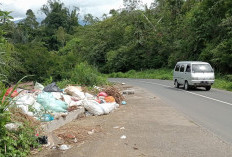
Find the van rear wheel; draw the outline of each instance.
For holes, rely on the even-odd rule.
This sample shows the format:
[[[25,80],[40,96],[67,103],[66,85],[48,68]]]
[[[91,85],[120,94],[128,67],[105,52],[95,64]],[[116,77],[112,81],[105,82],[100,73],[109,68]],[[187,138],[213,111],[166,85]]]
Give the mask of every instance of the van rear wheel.
[[[211,86],[207,86],[205,87],[206,91],[209,91],[211,88]]]
[[[189,86],[188,81],[185,81],[184,85],[184,89],[187,90],[189,90]]]
[[[177,80],[175,80],[174,84],[176,88],[179,88],[179,82],[178,84]]]

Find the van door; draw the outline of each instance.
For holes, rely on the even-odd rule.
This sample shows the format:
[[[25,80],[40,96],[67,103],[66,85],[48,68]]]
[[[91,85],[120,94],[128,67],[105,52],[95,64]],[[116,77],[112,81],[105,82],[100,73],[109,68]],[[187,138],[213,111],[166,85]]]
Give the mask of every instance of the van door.
[[[178,83],[183,84],[184,84],[184,77],[185,65],[181,65],[180,68],[180,74],[179,72],[180,82]]]
[[[190,85],[191,83],[191,64],[187,64],[184,74],[184,80],[183,81],[187,80]]]

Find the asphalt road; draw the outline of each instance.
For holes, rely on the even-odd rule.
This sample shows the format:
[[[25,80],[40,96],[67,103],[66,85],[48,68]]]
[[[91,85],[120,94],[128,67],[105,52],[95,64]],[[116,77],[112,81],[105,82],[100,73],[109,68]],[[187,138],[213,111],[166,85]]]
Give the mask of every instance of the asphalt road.
[[[128,85],[137,86],[145,89],[151,92],[162,99],[166,103],[174,107],[178,110],[184,113],[186,116],[197,124],[206,128],[211,131],[216,135],[223,140],[227,142],[232,143],[232,93],[230,92],[216,89],[212,89],[209,91],[205,91],[205,89],[201,88],[195,90],[185,91],[181,86],[180,89],[174,88],[173,81],[162,80],[148,79],[125,79],[118,78],[114,79],[108,79],[112,82],[122,82]]]

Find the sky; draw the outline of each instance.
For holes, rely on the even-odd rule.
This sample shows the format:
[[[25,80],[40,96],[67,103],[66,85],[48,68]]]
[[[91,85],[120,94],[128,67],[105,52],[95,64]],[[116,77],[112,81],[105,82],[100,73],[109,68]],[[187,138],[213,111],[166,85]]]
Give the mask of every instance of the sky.
[[[74,7],[72,6],[79,7],[80,9],[80,15],[82,18],[84,14],[90,13],[94,16],[100,18],[104,13],[108,14],[111,9],[118,9],[123,7],[123,0],[59,0],[64,3],[66,7],[71,9]],[[45,16],[39,11],[42,6],[42,5],[47,4],[47,0],[0,0],[0,9],[6,11],[14,11],[10,14],[14,17],[14,20],[17,20],[25,18],[27,9],[32,9],[35,14],[37,18],[44,18]],[[140,0],[144,3],[142,4],[146,4],[149,6],[155,0]]]

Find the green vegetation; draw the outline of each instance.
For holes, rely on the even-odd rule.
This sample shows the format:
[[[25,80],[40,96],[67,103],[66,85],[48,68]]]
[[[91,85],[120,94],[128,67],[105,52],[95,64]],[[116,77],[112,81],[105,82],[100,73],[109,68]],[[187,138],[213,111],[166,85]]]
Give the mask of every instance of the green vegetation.
[[[33,10],[29,9],[26,13],[26,18],[17,24],[10,21],[11,17],[9,11],[1,11],[2,17],[0,25],[0,34],[2,46],[1,50],[5,54],[1,58],[6,64],[5,68],[0,68],[2,74],[8,77],[8,82],[14,82],[23,76],[30,75],[34,75],[33,80],[46,84],[50,77],[56,82],[68,82],[87,85],[100,84],[106,81],[96,69],[102,73],[115,73],[126,72],[132,70],[141,71],[145,71],[144,74],[137,75],[145,75],[149,78],[170,78],[169,74],[157,74],[155,70],[148,69],[172,69],[177,61],[186,60],[197,60],[209,62],[214,68],[216,72],[225,75],[231,75],[232,46],[232,29],[231,18],[232,20],[231,0],[221,0],[217,1],[211,0],[156,0],[150,8],[144,6],[137,0],[123,0],[124,6],[121,10],[110,10],[111,16],[104,14],[102,18],[97,18],[90,14],[85,14],[83,20],[86,25],[82,26],[78,24],[79,9],[75,7],[71,10],[58,0],[49,0],[41,8],[41,12],[45,14],[45,18],[40,25],[37,21]],[[81,69],[85,66],[87,67],[86,72]]]
[[[147,79],[157,79],[168,80],[172,80],[173,76],[173,71],[169,69],[150,69],[152,70],[139,71],[131,70],[125,73],[120,72],[116,73],[112,73],[107,75],[108,77],[113,78],[130,78]]]
[[[32,117],[30,122],[29,120],[28,122],[28,117],[22,114],[18,111],[12,107],[13,101],[10,97],[13,91],[9,94],[9,96],[4,97],[4,95],[6,91],[5,85],[4,84],[0,82],[0,90],[1,88],[0,95],[0,156],[10,157],[15,156],[22,156],[20,157],[26,156],[29,154],[32,148],[38,148],[39,146],[37,139],[35,135],[36,124],[33,119]],[[15,123],[19,124],[19,128],[16,130],[9,130],[4,126],[8,123]]]
[[[232,91],[232,81],[227,79],[226,76],[216,76],[215,82],[213,86],[213,88],[217,88],[225,90]]]

